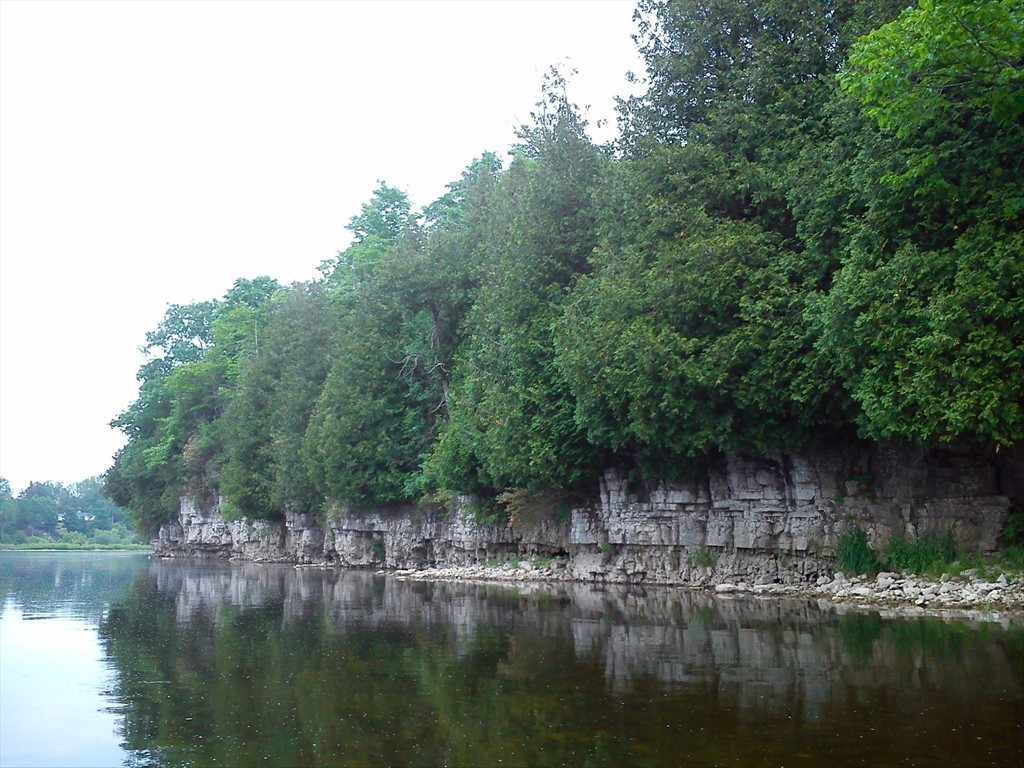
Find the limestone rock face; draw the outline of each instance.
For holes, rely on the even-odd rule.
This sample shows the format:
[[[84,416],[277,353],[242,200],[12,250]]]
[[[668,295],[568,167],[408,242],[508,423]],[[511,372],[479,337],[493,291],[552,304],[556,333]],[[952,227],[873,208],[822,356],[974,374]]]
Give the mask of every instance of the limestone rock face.
[[[800,584],[832,579],[831,556],[840,535],[853,523],[863,528],[878,549],[893,537],[952,532],[966,551],[993,552],[1012,506],[1000,477],[1017,475],[992,459],[969,452],[927,452],[865,444],[848,446],[817,446],[806,455],[759,456],[731,453],[701,475],[684,482],[646,481],[633,483],[616,467],[603,472],[598,498],[563,515],[537,515],[539,519],[496,525],[477,524],[469,513],[469,500],[447,511],[437,507],[340,508],[323,520],[311,515],[285,514],[282,521],[224,520],[216,503],[203,507],[183,497],[179,521],[162,527],[153,545],[161,556],[227,557],[252,561],[399,569],[468,565],[514,559],[558,558],[567,578],[634,583],[696,584]]]

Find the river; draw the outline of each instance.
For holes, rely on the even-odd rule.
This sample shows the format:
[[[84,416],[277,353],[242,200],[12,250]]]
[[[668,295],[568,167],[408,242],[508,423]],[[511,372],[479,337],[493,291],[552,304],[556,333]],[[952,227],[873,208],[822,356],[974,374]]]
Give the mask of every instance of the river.
[[[669,588],[630,588],[580,584],[518,585],[417,582],[371,573],[218,562],[158,561],[139,554],[2,552],[0,556],[0,766],[733,766],[1021,766],[1024,762],[1024,617],[989,621],[894,616],[800,600],[731,598]]]

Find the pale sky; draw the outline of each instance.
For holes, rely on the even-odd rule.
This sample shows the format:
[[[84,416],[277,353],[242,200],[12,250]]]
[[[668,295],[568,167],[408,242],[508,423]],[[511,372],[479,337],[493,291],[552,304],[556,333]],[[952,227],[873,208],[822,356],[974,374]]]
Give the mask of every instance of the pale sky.
[[[124,439],[107,424],[135,398],[143,337],[160,321],[168,305],[219,298],[237,278],[267,274],[285,284],[316,277],[316,266],[349,244],[345,224],[369,198],[379,179],[405,190],[417,208],[432,202],[482,151],[506,152],[540,96],[541,80],[551,64],[579,71],[568,86],[571,100],[590,107],[590,120],[606,119],[614,129],[614,97],[630,94],[626,71],[643,72],[633,40],[632,0],[405,2],[332,2],[0,0],[0,473],[17,493],[31,481],[76,482],[105,471]]]

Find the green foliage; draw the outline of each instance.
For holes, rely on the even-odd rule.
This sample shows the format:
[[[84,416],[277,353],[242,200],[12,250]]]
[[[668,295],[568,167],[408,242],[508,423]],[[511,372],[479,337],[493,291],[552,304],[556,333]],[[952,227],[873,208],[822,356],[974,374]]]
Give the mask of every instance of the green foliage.
[[[1017,3],[924,2],[861,40],[840,80],[884,129],[844,118],[853,139],[851,153],[839,160],[826,205],[845,218],[835,246],[843,261],[831,290],[819,305],[822,326],[819,347],[859,408],[855,419],[863,435],[877,439],[903,439],[922,444],[969,440],[985,445],[1012,445],[1024,438],[1024,412],[1021,405],[1024,385],[1024,305],[1020,299],[1024,276],[1024,194],[1019,186],[1024,129],[1020,121],[1020,42],[1024,17]]]
[[[739,0],[717,0],[701,3],[641,1],[634,15],[639,23],[638,46],[647,66],[648,91],[624,103],[628,142],[642,136],[670,142],[690,141],[698,127],[721,121],[729,124],[739,135],[758,126],[742,121],[746,110],[774,105],[787,114],[808,106],[792,89],[797,88],[804,95],[828,88],[827,76],[839,69],[852,24],[858,20],[858,4],[792,0],[750,3]],[[876,11],[881,3],[863,3]]]
[[[554,520],[563,521],[568,520],[572,507],[586,505],[590,497],[585,491],[580,490],[575,493],[570,489],[561,488],[557,489],[548,488],[542,489],[510,488],[495,497],[496,504],[504,513],[511,525],[534,523],[543,520]]]
[[[383,561],[386,556],[386,550],[385,545],[382,539],[375,537],[370,539],[369,544],[371,552],[374,558],[379,561]]]
[[[66,486],[56,483],[32,483],[15,498],[6,479],[0,478],[0,544],[6,547],[25,548],[59,548],[63,549],[114,548],[139,545],[139,539],[126,527],[130,512],[117,506],[104,497],[103,481],[99,476]]]
[[[591,493],[602,468],[617,466],[637,477],[687,477],[735,449],[769,454],[802,449],[820,435],[895,440],[925,447],[959,442],[991,449],[1024,441],[1024,194],[1021,190],[1021,10],[1006,0],[967,3],[927,0],[906,11],[898,0],[851,2],[714,0],[704,3],[640,1],[636,17],[648,88],[621,103],[620,141],[599,147],[588,138],[585,114],[567,97],[571,82],[553,69],[506,167],[492,152],[475,159],[440,198],[417,212],[404,192],[381,182],[347,226],[352,238],[315,283],[282,288],[269,278],[238,281],[221,299],[171,307],[146,340],[138,399],[112,422],[129,438],[105,478],[106,491],[147,534],[175,516],[181,495],[225,500],[224,513],[260,519],[349,505],[385,505],[474,494],[481,500],[475,518],[489,523],[520,519],[566,492]],[[45,498],[2,509],[4,523],[27,514],[40,531],[56,532],[54,505]],[[839,547],[860,572],[877,565],[877,557],[851,529]]]
[[[1003,548],[999,553],[999,562],[1006,568],[1011,569],[1019,573],[1024,571],[1024,545],[1017,545]]]
[[[137,537],[131,537],[119,539],[108,532],[101,532],[91,539],[80,534],[70,534],[57,540],[51,540],[40,537],[29,537],[21,541],[3,542],[3,547],[14,550],[41,551],[123,550],[144,550],[149,549],[150,545],[139,541]]]
[[[533,489],[570,484],[596,476],[599,461],[573,417],[572,395],[553,358],[552,329],[574,276],[586,270],[596,237],[593,194],[606,160],[605,153],[590,142],[585,133],[585,119],[565,97],[565,82],[557,72],[551,74],[532,124],[522,128],[513,163],[494,188],[485,204],[489,230],[480,247],[480,284],[465,323],[467,338],[460,348],[448,402],[450,421],[443,429],[427,466],[428,480],[446,490],[490,493],[514,486]]]
[[[1017,509],[1012,509],[1008,518],[1007,523],[1002,532],[1002,537],[1005,542],[1011,546],[1024,546],[1024,511]]]
[[[910,573],[934,575],[942,572],[947,565],[954,562],[958,556],[958,549],[951,529],[942,534],[926,534],[910,539],[899,537],[891,539],[886,547],[883,558],[884,564],[887,569],[899,572],[905,571]]]
[[[1024,86],[1024,61],[1021,56],[1021,42],[1024,37],[1024,8],[1014,0],[983,0],[975,3],[961,0],[921,0],[916,8],[907,8],[897,20],[880,27],[858,41],[841,76],[842,86],[865,102],[867,112],[882,127],[907,137],[931,122],[946,119],[965,109],[998,123],[1015,124],[1024,113],[1021,91]]]
[[[493,497],[487,496],[478,496],[461,499],[464,516],[476,524],[491,526],[506,526],[509,521],[508,510]]]
[[[857,574],[870,574],[878,571],[881,565],[877,553],[869,546],[866,533],[861,529],[855,526],[850,526],[839,538],[835,552],[835,559],[836,565],[840,570]]]
[[[147,334],[143,351],[151,356],[136,375],[141,383],[138,398],[110,424],[125,433],[129,442],[115,455],[113,465],[104,476],[107,495],[116,503],[131,510],[136,528],[147,537],[176,516],[181,495],[188,493],[198,497],[210,497],[216,494],[217,473],[223,457],[219,422],[241,370],[241,361],[257,355],[259,326],[266,318],[261,310],[279,286],[276,281],[265,277],[252,280],[238,279],[222,300],[171,306],[157,329]]]
[[[418,383],[393,353],[381,329],[365,316],[353,317],[342,333],[341,353],[331,369],[307,427],[303,451],[314,481],[325,498],[347,504],[360,505],[386,504],[409,499],[407,488],[418,469],[421,455],[427,448],[429,435],[423,401],[418,396]]]
[[[713,552],[703,547],[689,555],[687,559],[688,564],[695,567],[714,567],[716,558]]]
[[[943,572],[961,556],[952,529],[942,534],[935,533],[922,535],[911,538],[895,537],[888,542],[883,552],[879,553],[872,549],[863,530],[852,525],[840,537],[835,550],[836,566],[845,572],[873,574],[881,570],[887,570],[934,576]]]
[[[648,245],[602,257],[594,274],[579,280],[571,308],[559,324],[558,361],[575,394],[577,420],[586,426],[590,441],[619,453],[631,452],[646,474],[677,475],[701,458],[742,445],[769,450],[801,441],[803,430],[828,421],[828,412],[813,407],[829,379],[810,380],[815,367],[806,330],[781,320],[799,314],[782,294],[773,297],[772,262],[782,243],[751,223],[713,223],[704,219],[701,238],[665,240],[657,252]]]
[[[346,228],[353,234],[353,243],[344,251],[339,253],[336,262],[323,265],[321,269],[335,287],[342,291],[356,290],[374,271],[397,243],[415,233],[418,226],[417,218],[413,214],[407,195],[401,190],[389,186],[381,181],[368,203],[364,204],[360,214],[351,218]]]
[[[950,249],[930,251],[908,244],[884,261],[861,250],[853,254],[838,276],[822,317],[830,327],[823,341],[861,410],[856,419],[866,435],[879,439],[903,438],[922,443],[970,439],[1010,446],[1024,438],[1024,413],[1021,396],[1024,373],[1024,305],[1020,298],[1024,284],[1024,232],[996,234],[994,230],[977,225]]]
[[[224,462],[219,474],[219,487],[232,516],[275,519],[287,511],[306,513],[318,511],[324,501],[313,482],[301,449],[305,430],[335,356],[340,314],[322,285],[294,285],[276,294],[268,313],[258,355],[248,360],[225,411],[220,431],[224,447]]]
[[[618,163],[601,192],[602,237],[597,247],[594,272],[579,279],[557,331],[558,362],[576,401],[576,416],[591,442],[636,465],[644,475],[681,476],[720,451],[746,447],[768,452],[802,446],[816,431],[848,425],[848,401],[817,343],[815,297],[835,267],[833,257],[805,247],[797,216],[803,206],[801,182],[807,170],[824,164],[818,146],[841,55],[852,34],[853,7],[812,2],[759,4],[724,1],[704,4],[642,2],[640,8],[642,47],[651,88],[624,104],[626,160]]]

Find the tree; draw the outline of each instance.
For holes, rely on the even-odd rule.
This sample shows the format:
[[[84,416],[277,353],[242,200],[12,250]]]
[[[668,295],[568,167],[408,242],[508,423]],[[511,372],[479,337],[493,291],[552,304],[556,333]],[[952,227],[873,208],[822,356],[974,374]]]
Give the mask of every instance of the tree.
[[[309,418],[318,399],[336,353],[339,313],[322,284],[297,284],[277,294],[266,322],[259,355],[248,361],[220,425],[226,459],[220,474],[220,488],[228,503],[227,512],[260,518],[280,517],[285,511],[317,512],[323,502],[300,451]]]
[[[339,336],[339,350],[310,419],[303,446],[304,455],[317,488],[324,498],[335,503],[363,506],[395,503],[417,497],[417,480],[423,453],[431,438],[416,377],[405,366],[387,332],[387,326],[371,315],[361,313],[348,316]]]
[[[648,89],[620,103],[622,140],[596,147],[559,71],[549,73],[536,111],[520,130],[508,169],[490,152],[478,158],[419,214],[402,190],[380,182],[347,227],[353,239],[313,284],[281,289],[271,279],[240,280],[219,300],[172,307],[147,342],[139,398],[113,422],[130,438],[106,477],[107,494],[131,507],[141,527],[152,530],[175,513],[180,493],[223,494],[234,513],[267,518],[339,504],[373,505],[412,501],[432,492],[524,496],[554,488],[591,486],[603,467],[615,463],[647,476],[685,475],[726,451],[792,452],[824,433],[931,444],[963,441],[1008,446],[1024,438],[1024,265],[1021,80],[1019,3],[927,1],[904,11],[899,0],[640,1],[636,15]]]
[[[318,495],[332,503],[360,505],[386,504],[414,497],[421,454],[430,437],[419,339],[430,333],[427,318],[410,305],[411,289],[418,282],[417,268],[423,235],[418,216],[414,215],[405,193],[381,182],[358,216],[351,218],[348,227],[355,237],[328,274],[328,287],[338,319],[334,336],[335,352],[302,440],[302,456]]]
[[[863,124],[840,175],[850,180],[844,205],[843,265],[821,307],[822,336],[820,344],[861,410],[856,419],[863,435],[877,439],[906,439],[919,443],[975,441],[985,445],[1011,445],[1024,437],[1024,307],[1020,299],[1024,278],[1024,198],[1020,185],[1024,140],[1019,93],[1021,78],[1020,40],[1024,31],[1024,14],[1016,3],[924,2],[859,41],[840,79],[846,92],[857,99],[878,125]]]
[[[6,478],[0,477],[0,540],[8,541],[12,539],[21,526],[18,511],[18,505],[12,494],[10,484]]]
[[[1024,8],[1014,0],[921,0],[916,8],[907,8],[898,19],[882,26],[863,37],[854,48],[840,78],[843,87],[862,101],[868,114],[878,121],[879,126],[904,138],[935,122],[949,122],[965,110],[980,118],[1004,126],[1018,125],[1024,109],[1020,93],[1024,85],[1024,58],[1021,53],[1024,36]]]
[[[646,65],[645,93],[620,102],[620,118],[624,147],[646,152],[655,143],[686,143],[698,127],[721,123],[742,141],[743,135],[760,127],[742,117],[772,111],[781,120],[788,114],[799,120],[814,111],[834,86],[830,79],[845,59],[846,47],[855,37],[887,19],[900,7],[898,2],[821,2],[817,0],[772,0],[754,3],[749,0],[706,0],[699,2],[641,0],[633,16],[639,27],[634,39]]]
[[[65,488],[59,484],[50,482],[32,482],[17,496],[18,516],[21,526],[34,535],[44,535],[52,538],[57,536],[59,527],[72,509],[73,505],[69,503],[68,494]]]
[[[102,477],[93,477],[70,485],[70,492],[76,499],[78,508],[84,517],[92,519],[90,529],[101,530],[110,529],[116,524],[125,522],[125,510],[110,502],[103,494],[103,482]]]
[[[416,236],[419,228],[418,217],[413,215],[411,205],[405,192],[380,181],[368,202],[363,205],[360,214],[351,218],[346,227],[352,234],[353,240],[349,247],[339,253],[335,262],[322,265],[321,270],[339,290],[350,290],[368,277],[390,248],[403,239]]]
[[[800,2],[752,4],[743,0],[718,0],[704,3],[644,2],[638,8],[640,50],[647,65],[647,92],[622,103],[622,155],[599,196],[600,239],[593,260],[594,270],[579,277],[556,331],[557,363],[576,400],[576,419],[594,445],[647,475],[670,476],[686,473],[721,451],[744,449],[770,453],[802,447],[821,429],[840,429],[849,421],[849,401],[817,345],[818,328],[812,310],[816,292],[826,289],[838,263],[834,252],[811,247],[801,217],[807,207],[802,179],[808,170],[827,165],[830,125],[827,117],[844,51],[868,17],[887,12],[882,4]]]
[[[553,360],[551,327],[574,276],[587,270],[596,235],[593,195],[609,157],[587,138],[585,118],[566,96],[566,81],[554,71],[545,83],[544,96],[529,125],[522,126],[511,166],[502,176],[485,202],[486,232],[480,247],[479,287],[465,321],[466,337],[456,356],[457,368],[451,379],[450,416],[427,468],[433,483],[450,492],[493,492],[516,486],[540,488],[593,479],[597,462],[584,436],[574,422],[572,397]]]
[[[155,330],[146,334],[146,343],[140,350],[153,358],[163,373],[168,373],[174,366],[200,360],[212,342],[212,327],[217,308],[217,301],[207,301],[183,305],[170,305],[165,313],[164,318]]]
[[[180,496],[185,493],[206,497],[215,496],[221,451],[218,423],[240,370],[240,360],[255,355],[262,307],[279,287],[272,279],[238,280],[222,300],[171,306],[157,329],[147,334],[144,349],[151,357],[136,374],[141,384],[138,398],[110,424],[127,435],[128,443],[115,455],[113,465],[104,476],[106,495],[116,503],[131,510],[136,528],[148,536],[177,514]]]

